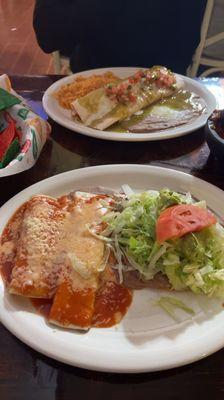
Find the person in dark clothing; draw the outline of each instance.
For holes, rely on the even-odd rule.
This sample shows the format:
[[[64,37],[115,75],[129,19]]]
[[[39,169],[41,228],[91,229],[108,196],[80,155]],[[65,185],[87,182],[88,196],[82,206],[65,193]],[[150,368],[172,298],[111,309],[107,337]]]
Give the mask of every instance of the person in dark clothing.
[[[176,72],[185,74],[187,68],[191,61],[193,53],[200,40],[200,27],[206,3],[206,0],[154,0],[56,0],[36,0],[33,23],[39,45],[47,53],[59,50],[61,54],[68,56],[70,60],[71,69],[76,72],[88,69],[103,67],[126,66],[149,67],[153,65],[164,65]]]

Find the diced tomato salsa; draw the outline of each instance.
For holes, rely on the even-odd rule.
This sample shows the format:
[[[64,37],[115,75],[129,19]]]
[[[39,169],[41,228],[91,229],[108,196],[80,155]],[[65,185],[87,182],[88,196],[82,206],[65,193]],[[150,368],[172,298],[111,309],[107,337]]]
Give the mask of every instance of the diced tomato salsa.
[[[132,102],[133,103],[137,101],[137,97],[133,91],[133,85],[141,83],[143,89],[151,84],[155,84],[159,88],[175,88],[176,79],[173,73],[170,72],[167,68],[163,67],[156,67],[150,70],[138,70],[135,74],[125,81],[118,84],[108,84],[106,88],[106,93],[110,99],[124,104]]]

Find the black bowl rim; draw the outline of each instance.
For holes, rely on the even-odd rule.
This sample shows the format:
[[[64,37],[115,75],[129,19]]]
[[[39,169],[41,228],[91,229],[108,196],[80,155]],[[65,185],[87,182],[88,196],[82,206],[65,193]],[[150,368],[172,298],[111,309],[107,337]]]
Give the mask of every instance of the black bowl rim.
[[[209,117],[206,124],[208,131],[209,129],[209,133],[213,136],[216,141],[217,142],[222,146],[224,146],[224,139],[222,139],[216,131],[216,130],[211,127],[211,126],[213,123],[214,122],[210,120],[210,119]]]

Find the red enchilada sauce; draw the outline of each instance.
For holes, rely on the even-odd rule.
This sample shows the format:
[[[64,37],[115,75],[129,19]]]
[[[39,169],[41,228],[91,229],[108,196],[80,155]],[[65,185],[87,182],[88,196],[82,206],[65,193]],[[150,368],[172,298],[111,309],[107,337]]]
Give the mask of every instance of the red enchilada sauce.
[[[23,204],[14,214],[9,221],[6,226],[1,237],[1,246],[5,244],[5,250],[3,254],[1,252],[0,265],[0,269],[1,275],[5,284],[7,285],[10,283],[12,270],[14,265],[14,261],[16,250],[16,245],[19,238],[20,232],[20,227],[23,215],[25,210],[26,204]],[[9,246],[6,247],[6,242],[9,242]]]
[[[101,328],[111,327],[119,323],[126,313],[132,301],[132,292],[128,289],[123,286],[111,281],[108,281],[103,284],[98,291],[96,296],[91,326]],[[50,314],[52,305],[53,303],[53,299],[31,299],[31,302],[37,312],[43,316],[48,319]],[[80,313],[80,324],[81,322],[82,316]],[[75,309],[76,307],[74,303]]]
[[[33,306],[38,313],[39,314],[43,316],[48,319],[49,314],[52,306],[53,300],[54,299],[46,299],[34,298],[30,300]]]
[[[96,295],[94,311],[92,322],[92,326],[97,327],[110,327],[119,323],[126,313],[131,303],[132,299],[132,292],[123,286],[111,281],[107,281],[98,291]]]
[[[126,313],[132,301],[132,291],[115,282],[112,270],[110,273],[102,274],[104,276],[97,291],[95,298],[91,298],[89,302],[85,298],[85,307],[88,312],[88,303],[92,308],[92,312],[83,315],[80,303],[78,305],[73,293],[68,309],[67,297],[66,296],[61,304],[57,304],[57,295],[53,298],[49,299],[39,298],[29,298],[36,311],[47,319],[51,320],[55,311],[58,318],[58,309],[55,309],[55,306],[62,306],[61,321],[61,325],[66,327],[66,322],[68,315],[65,313],[69,312],[69,319],[75,319],[73,323],[84,327],[83,320],[88,315],[90,326],[99,327],[110,327],[120,322],[123,317]],[[0,266],[0,271],[5,284],[10,285],[12,270],[14,266],[17,245],[20,235],[20,230],[22,219],[27,203],[24,203],[15,213],[7,224],[3,232],[1,239],[1,246],[7,243],[10,245],[5,245],[4,252],[1,253]],[[65,209],[74,208],[74,202],[70,206],[69,196],[64,196],[59,199],[58,209]],[[74,311],[74,318],[72,314]]]

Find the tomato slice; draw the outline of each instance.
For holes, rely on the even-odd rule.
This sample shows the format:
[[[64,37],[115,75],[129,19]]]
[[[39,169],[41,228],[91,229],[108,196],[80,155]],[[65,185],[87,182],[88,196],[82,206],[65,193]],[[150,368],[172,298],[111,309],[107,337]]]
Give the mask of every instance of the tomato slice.
[[[181,237],[188,233],[195,232],[199,231],[206,227],[213,225],[217,222],[216,218],[211,212],[206,209],[201,208],[195,205],[180,204],[178,205],[172,206],[161,212],[156,224],[156,237],[158,242],[163,242],[167,240]]]

